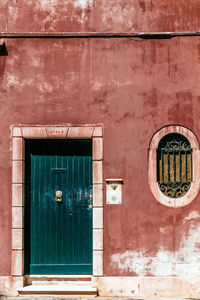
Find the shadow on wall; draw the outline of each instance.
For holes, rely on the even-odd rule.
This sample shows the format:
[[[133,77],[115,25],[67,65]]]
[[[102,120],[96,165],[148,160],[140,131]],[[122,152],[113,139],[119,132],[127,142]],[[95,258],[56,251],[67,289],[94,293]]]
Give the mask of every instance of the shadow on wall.
[[[0,56],[8,56],[7,48],[6,47],[5,42],[1,43],[3,44],[0,43]]]

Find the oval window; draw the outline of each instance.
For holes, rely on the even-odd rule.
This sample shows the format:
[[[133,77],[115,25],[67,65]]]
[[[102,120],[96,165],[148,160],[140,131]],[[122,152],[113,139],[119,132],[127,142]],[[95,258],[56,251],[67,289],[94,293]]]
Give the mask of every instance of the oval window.
[[[160,140],[157,151],[157,179],[159,187],[163,194],[171,198],[178,198],[184,196],[188,191],[190,187],[192,179],[192,152],[190,144],[188,140],[183,135],[176,133],[171,133],[166,135]]]
[[[152,193],[157,201],[169,207],[182,207],[192,202],[198,194],[200,186],[200,178],[199,165],[200,159],[199,144],[197,139],[193,132],[187,128],[179,125],[169,125],[162,128],[154,134],[151,140],[149,149],[148,172],[148,179]]]

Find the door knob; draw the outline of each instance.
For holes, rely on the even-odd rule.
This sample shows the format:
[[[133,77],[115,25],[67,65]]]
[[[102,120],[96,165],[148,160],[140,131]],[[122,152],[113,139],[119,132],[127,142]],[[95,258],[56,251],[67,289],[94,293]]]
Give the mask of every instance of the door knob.
[[[55,197],[56,202],[60,203],[61,201],[62,203],[62,191],[56,191],[56,199]]]

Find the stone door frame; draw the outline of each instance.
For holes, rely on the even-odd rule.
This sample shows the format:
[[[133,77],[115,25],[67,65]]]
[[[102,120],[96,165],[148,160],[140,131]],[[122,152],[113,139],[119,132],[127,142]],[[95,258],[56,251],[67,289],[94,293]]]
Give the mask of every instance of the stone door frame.
[[[18,126],[12,126],[11,130],[12,134],[12,248],[11,275],[17,277],[23,277],[24,273],[24,183],[24,169],[25,159],[24,139],[54,139],[58,138],[60,139],[73,138],[75,139],[88,138],[92,139],[93,145],[93,276],[103,276],[103,127],[99,125],[74,126],[70,125],[62,126],[51,125],[43,126],[25,126],[22,125]]]

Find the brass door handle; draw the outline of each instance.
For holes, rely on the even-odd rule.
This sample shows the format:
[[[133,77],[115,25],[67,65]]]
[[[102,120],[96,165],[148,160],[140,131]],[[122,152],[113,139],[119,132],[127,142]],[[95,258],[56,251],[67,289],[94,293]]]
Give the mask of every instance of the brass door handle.
[[[56,191],[56,199],[55,197],[56,202],[61,203],[62,201],[62,191]]]

